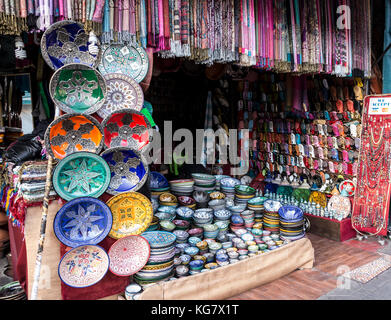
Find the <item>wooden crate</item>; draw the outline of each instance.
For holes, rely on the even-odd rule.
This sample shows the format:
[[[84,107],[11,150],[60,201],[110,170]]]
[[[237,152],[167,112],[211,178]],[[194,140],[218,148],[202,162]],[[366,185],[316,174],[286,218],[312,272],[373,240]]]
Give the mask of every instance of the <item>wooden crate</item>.
[[[309,214],[304,215],[309,219],[311,226],[308,232],[336,241],[340,241],[340,242],[348,240],[356,236],[356,231],[352,227],[351,218],[347,218],[340,221],[333,219],[322,217],[317,216]]]

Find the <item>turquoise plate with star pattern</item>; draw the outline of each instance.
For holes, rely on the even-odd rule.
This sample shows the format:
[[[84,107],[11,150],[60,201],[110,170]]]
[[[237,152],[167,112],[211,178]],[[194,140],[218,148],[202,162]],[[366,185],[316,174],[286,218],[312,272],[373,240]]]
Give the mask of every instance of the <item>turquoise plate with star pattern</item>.
[[[55,190],[60,197],[67,201],[81,197],[92,197],[97,198],[103,194],[109,186],[111,174],[109,166],[103,158],[93,153],[87,152],[78,152],[70,155],[61,160],[56,167],[53,174],[53,185]]]
[[[82,245],[98,244],[107,236],[111,229],[113,218],[109,207],[103,202],[98,199],[90,197],[82,197],[67,202],[56,214],[53,224],[53,229],[58,239],[65,245],[73,248]]]

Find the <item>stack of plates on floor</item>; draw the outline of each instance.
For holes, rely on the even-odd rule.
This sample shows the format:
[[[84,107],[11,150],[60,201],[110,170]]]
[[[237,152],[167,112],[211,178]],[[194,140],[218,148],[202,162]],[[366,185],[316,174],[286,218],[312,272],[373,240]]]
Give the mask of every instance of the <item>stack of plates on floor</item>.
[[[294,241],[302,238],[305,236],[304,225],[304,218],[302,209],[295,206],[284,206],[279,209],[280,221],[280,234],[282,239],[288,239]]]
[[[191,195],[194,190],[194,180],[192,179],[184,179],[180,180],[173,180],[169,182],[171,191],[173,195],[179,196],[183,195],[187,196]]]
[[[279,229],[280,217],[278,212],[281,207],[281,202],[272,200],[268,200],[264,202],[264,207],[265,211],[263,219],[263,226],[264,230],[270,231],[272,233],[278,234],[280,230]]]
[[[138,272],[133,277],[135,282],[141,285],[146,285],[168,279],[174,275],[174,267],[175,245],[176,237],[172,232],[158,231],[150,231],[148,232],[144,232],[141,236],[147,240],[151,247],[150,257],[147,264]]]
[[[235,191],[235,204],[238,205],[247,205],[248,201],[255,197],[255,192],[257,191],[253,188],[246,185],[237,185],[234,187]]]
[[[233,178],[229,177],[227,178],[222,178],[220,181],[220,191],[226,194],[227,197],[234,197],[235,193],[235,186],[237,185],[241,185],[240,180]]]
[[[194,186],[194,190],[199,191],[204,191],[208,193],[209,193],[215,190],[216,184],[216,179],[214,175],[205,174],[197,173],[193,173],[192,176],[194,180],[195,184]]]
[[[14,281],[16,282],[11,282],[1,287],[0,288],[0,300],[26,300],[26,295],[24,291],[19,282],[20,281]]]
[[[169,189],[169,184],[166,178],[161,174],[157,172],[150,172],[150,185],[151,197],[153,198],[157,198],[163,193],[168,191]]]
[[[254,211],[254,221],[257,222],[261,222],[263,221],[264,207],[264,202],[268,199],[265,197],[254,197],[247,202],[247,208],[250,210]]]

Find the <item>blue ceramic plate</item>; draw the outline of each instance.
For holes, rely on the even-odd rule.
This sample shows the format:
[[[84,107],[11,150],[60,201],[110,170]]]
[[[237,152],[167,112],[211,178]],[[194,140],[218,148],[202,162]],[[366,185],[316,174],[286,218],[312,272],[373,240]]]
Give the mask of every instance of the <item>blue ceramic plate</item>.
[[[97,244],[103,240],[108,234],[112,226],[112,215],[108,206],[100,200],[90,197],[84,197],[80,198],[74,199],[64,205],[57,213],[54,220],[54,231],[58,239],[67,246],[72,247],[76,247],[82,245],[92,245]]]
[[[46,63],[54,70],[58,69],[65,65],[72,63],[79,63],[87,65],[95,68],[100,60],[100,44],[98,39],[96,38],[96,44],[89,42],[89,36],[85,32],[82,25],[73,21],[64,20],[52,24],[44,33],[41,40],[41,47],[42,55]]]
[[[163,175],[158,172],[153,171],[151,172],[150,173],[150,189],[158,189],[165,188],[169,187],[169,184],[167,180]]]
[[[109,165],[111,173],[111,178],[109,186],[106,192],[112,195],[115,195],[119,193],[134,191],[138,191],[145,183],[148,177],[148,166],[143,156],[138,152],[129,148],[121,147],[117,147],[115,148],[111,148],[103,152],[101,156]]]
[[[291,206],[287,205],[282,207],[281,207],[278,212],[281,218],[285,219],[286,220],[294,220],[301,219],[303,216],[303,210],[295,206]]]
[[[144,233],[140,235],[143,236],[149,243],[151,248],[159,248],[166,247],[171,245],[175,242],[176,238],[176,237],[173,233],[164,231],[151,231],[149,232],[144,232]]]

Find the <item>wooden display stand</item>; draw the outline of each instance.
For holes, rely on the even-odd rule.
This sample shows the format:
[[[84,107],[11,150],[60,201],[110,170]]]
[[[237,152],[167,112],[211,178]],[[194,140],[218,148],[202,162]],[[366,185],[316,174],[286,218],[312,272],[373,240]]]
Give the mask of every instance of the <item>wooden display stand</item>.
[[[309,219],[310,223],[310,229],[308,232],[336,241],[342,242],[350,239],[356,237],[356,231],[352,227],[351,218],[347,218],[340,221],[332,219],[313,215],[305,213],[305,216]]]

